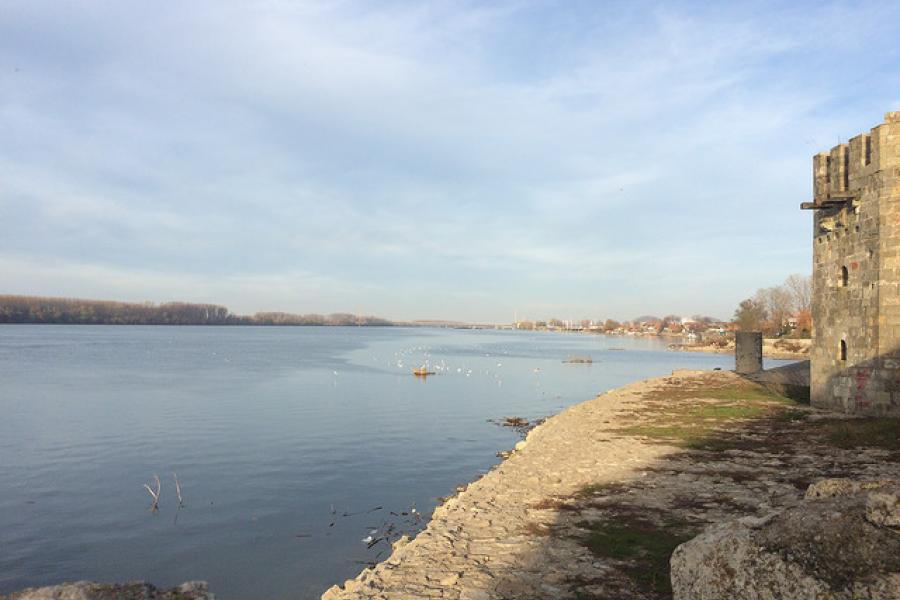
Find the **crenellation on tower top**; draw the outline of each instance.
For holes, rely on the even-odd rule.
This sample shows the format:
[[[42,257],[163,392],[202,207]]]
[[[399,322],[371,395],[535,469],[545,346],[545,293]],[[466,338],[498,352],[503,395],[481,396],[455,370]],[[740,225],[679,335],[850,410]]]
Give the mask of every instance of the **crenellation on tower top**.
[[[831,149],[829,165],[829,193],[836,193],[845,192],[848,190],[849,162],[849,148],[848,144],[839,144]]]
[[[864,133],[851,138],[848,143],[849,150],[848,163],[848,189],[853,190],[862,188],[865,184],[865,178],[871,174],[872,169],[868,167],[872,164],[871,143],[871,134]]]
[[[814,185],[814,203],[819,204],[827,200],[829,191],[830,155],[826,152],[820,152],[813,157]]]
[[[887,172],[900,166],[900,112],[890,112],[885,114],[885,122],[873,128],[867,133],[862,133],[852,138],[848,142],[836,145],[828,151],[820,152],[813,156],[813,201],[801,203],[801,209],[818,209],[835,206],[840,203],[858,200],[867,185],[872,185],[871,177],[880,172]]]

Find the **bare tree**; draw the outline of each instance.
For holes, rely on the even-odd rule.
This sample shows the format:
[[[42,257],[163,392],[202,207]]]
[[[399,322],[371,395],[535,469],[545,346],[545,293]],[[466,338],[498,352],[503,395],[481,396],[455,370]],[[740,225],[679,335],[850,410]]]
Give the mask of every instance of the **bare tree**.
[[[811,294],[812,292],[811,277],[799,274],[792,274],[785,280],[784,285],[792,297],[793,303],[794,312],[808,312],[811,308]]]
[[[773,287],[759,289],[754,296],[754,300],[765,308],[769,322],[768,327],[764,327],[766,333],[775,334],[779,334],[784,333],[784,328],[788,317],[792,311],[792,296],[784,286],[775,286]]]

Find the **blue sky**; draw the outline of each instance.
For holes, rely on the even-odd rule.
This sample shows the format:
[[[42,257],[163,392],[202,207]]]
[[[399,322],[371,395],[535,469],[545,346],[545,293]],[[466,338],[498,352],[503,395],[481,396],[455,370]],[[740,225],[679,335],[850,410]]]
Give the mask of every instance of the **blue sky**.
[[[811,216],[797,207],[811,196],[811,156],[879,123],[887,110],[900,110],[900,6],[897,2],[807,3],[575,2],[164,2],[0,0],[0,292],[145,301],[213,301],[237,311],[356,312],[396,318],[437,318],[507,322],[514,318],[629,318],[648,313],[731,315],[739,300],[811,267]]]

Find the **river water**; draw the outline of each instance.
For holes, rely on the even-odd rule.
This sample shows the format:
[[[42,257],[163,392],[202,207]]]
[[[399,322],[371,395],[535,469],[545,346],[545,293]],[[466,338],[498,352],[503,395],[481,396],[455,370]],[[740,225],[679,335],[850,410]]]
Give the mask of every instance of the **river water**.
[[[509,416],[539,418],[633,380],[666,374],[676,368],[733,368],[731,356],[667,352],[661,340],[527,332],[391,328],[88,326],[0,325],[0,594],[24,587],[84,579],[107,581],[144,580],[167,586],[191,579],[207,579],[218,598],[317,598],[325,588],[355,575],[365,562],[386,557],[386,543],[369,548],[362,540],[389,522],[412,531],[424,524],[440,497],[487,471],[497,461],[496,452],[516,444],[517,433],[487,420]],[[148,510],[152,500],[142,486],[156,474],[162,479],[159,511]],[[411,369],[427,362],[438,374],[425,380],[411,376]],[[593,364],[567,364],[564,358],[591,355]],[[178,473],[184,505],[179,508],[172,473]]]

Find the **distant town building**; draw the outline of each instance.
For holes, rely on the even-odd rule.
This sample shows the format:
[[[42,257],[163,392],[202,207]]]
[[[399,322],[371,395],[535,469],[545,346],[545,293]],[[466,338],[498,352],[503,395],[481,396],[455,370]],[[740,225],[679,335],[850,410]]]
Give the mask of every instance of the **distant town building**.
[[[813,157],[814,200],[802,204],[800,208],[814,210],[813,248],[814,256],[812,312],[814,327],[811,355],[811,400],[813,405],[851,413],[900,415],[900,111],[885,114],[885,123]]]

